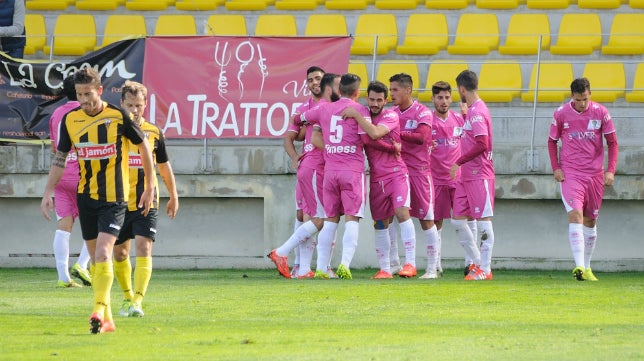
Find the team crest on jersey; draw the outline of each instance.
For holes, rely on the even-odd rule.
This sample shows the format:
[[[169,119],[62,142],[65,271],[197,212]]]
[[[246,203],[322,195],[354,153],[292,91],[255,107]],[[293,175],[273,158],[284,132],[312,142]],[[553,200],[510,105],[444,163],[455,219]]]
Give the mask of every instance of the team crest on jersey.
[[[417,121],[414,119],[409,119],[406,121],[405,128],[406,129],[416,129],[418,126],[418,121]]]
[[[590,130],[595,130],[600,129],[601,125],[601,121],[597,119],[590,119],[588,123],[587,129]]]
[[[88,143],[80,143],[75,145],[79,159],[91,160],[96,159],[105,159],[110,158],[116,155],[116,144],[99,144],[99,145]]]
[[[106,128],[109,128],[112,122],[112,119],[111,118],[107,118],[104,120],[104,124]]]
[[[568,122],[564,122],[563,127],[565,129],[569,129],[569,124]]]
[[[458,137],[462,135],[463,133],[463,128],[461,127],[454,127],[453,131],[453,135],[454,137]]]

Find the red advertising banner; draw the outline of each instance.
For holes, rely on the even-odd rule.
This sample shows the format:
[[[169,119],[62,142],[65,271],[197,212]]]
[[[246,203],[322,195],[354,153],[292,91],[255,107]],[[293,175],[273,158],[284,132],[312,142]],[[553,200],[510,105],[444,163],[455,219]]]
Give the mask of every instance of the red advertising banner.
[[[184,37],[179,40],[175,37],[149,37],[146,42],[143,82],[149,89],[148,119],[161,127],[167,138],[269,138],[280,137],[286,132],[290,115],[296,107],[310,97],[306,82],[306,69],[311,66],[318,66],[329,72],[341,74],[347,72],[351,41],[351,37],[315,38],[272,37]]]

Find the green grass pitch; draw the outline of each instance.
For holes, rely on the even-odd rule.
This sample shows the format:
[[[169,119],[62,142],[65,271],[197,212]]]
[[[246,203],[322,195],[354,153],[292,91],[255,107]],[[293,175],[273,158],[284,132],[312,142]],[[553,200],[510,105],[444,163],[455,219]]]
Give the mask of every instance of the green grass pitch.
[[[493,282],[464,282],[461,270],[448,270],[441,280],[402,279],[370,280],[376,270],[354,270],[354,280],[289,280],[278,277],[276,270],[155,270],[144,303],[145,318],[118,317],[122,294],[115,281],[112,293],[112,305],[116,321],[116,333],[89,335],[87,321],[92,309],[92,289],[55,289],[55,269],[0,269],[0,360],[387,360],[644,360],[644,273],[596,273],[600,282],[577,282],[568,272],[524,271],[495,271]]]

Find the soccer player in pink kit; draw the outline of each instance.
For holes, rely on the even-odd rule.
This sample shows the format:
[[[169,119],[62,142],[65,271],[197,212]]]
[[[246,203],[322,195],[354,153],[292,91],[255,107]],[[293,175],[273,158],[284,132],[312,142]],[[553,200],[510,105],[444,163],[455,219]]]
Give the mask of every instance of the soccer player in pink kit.
[[[598,281],[591,270],[590,263],[596,243],[597,234],[596,223],[602,202],[604,187],[613,185],[618,153],[618,146],[615,128],[608,110],[602,105],[590,100],[591,95],[590,84],[587,78],[577,78],[571,84],[571,101],[561,106],[555,111],[549,134],[548,149],[555,180],[560,183],[562,200],[568,214],[569,226],[568,236],[575,264],[572,274],[579,281]],[[604,148],[602,136],[606,139],[608,150],[608,167],[604,171]],[[557,144],[560,139],[562,144],[560,153]]]
[[[370,169],[370,189],[369,198],[372,217],[374,221],[375,235],[375,247],[380,269],[373,279],[388,279],[393,278],[391,270],[390,257],[390,249],[391,245],[388,228],[391,219],[395,215],[401,227],[402,234],[408,238],[415,237],[415,231],[409,211],[410,205],[409,180],[406,166],[400,155],[401,145],[399,120],[396,112],[390,109],[383,109],[387,102],[388,92],[386,85],[378,81],[372,81],[367,88],[367,101],[372,122],[365,120],[356,109],[346,108],[342,116],[356,119],[360,125],[366,132],[362,137]]]
[[[455,179],[460,169],[461,177],[455,188],[452,224],[455,226],[459,241],[473,262],[469,273],[465,276],[465,280],[492,280],[491,261],[494,239],[494,235],[492,223],[495,187],[495,175],[492,157],[492,126],[490,113],[485,103],[478,97],[478,76],[473,71],[465,70],[456,77],[459,94],[468,107],[463,128],[463,135],[461,142],[461,156],[450,168],[450,178]],[[467,221],[470,217],[476,220],[482,242],[479,250],[476,244],[476,237],[468,226]]]
[[[460,145],[464,120],[461,113],[450,110],[452,100],[450,84],[444,81],[440,81],[432,85],[432,99],[434,106],[432,128],[433,149],[431,153],[432,177],[434,188],[434,216],[439,238],[437,249],[437,263],[436,267],[429,263],[425,275],[420,277],[430,279],[436,278],[442,273],[441,256],[441,237],[443,220],[452,218],[453,199],[457,181],[460,177],[460,170],[456,175],[456,179],[450,178],[450,169],[460,156]],[[467,222],[473,233],[476,236],[476,221],[472,220]],[[469,265],[472,261],[466,258],[467,273],[469,273]]]
[[[55,207],[57,218],[57,228],[53,242],[54,253],[58,275],[57,288],[82,287],[71,279],[68,268],[70,235],[75,220],[78,216],[78,211],[76,195],[79,179],[79,167],[76,152],[70,152],[67,157],[66,166],[62,178],[54,189]],[[69,101],[53,111],[50,121],[50,135],[53,153],[55,153],[59,137],[60,124],[64,115],[71,110],[79,107],[72,73],[63,81],[63,91]],[[80,279],[84,285],[91,286],[91,276],[87,269],[90,259],[84,240],[78,260],[71,269],[71,275]]]
[[[359,221],[364,215],[366,196],[363,143],[361,137],[365,132],[353,118],[344,118],[340,115],[345,108],[350,107],[361,109],[363,117],[370,121],[369,111],[356,102],[359,96],[360,78],[354,74],[343,74],[340,83],[340,100],[317,107],[294,117],[294,123],[305,122],[314,124],[321,129],[324,140],[325,173],[323,187],[323,203],[326,216],[323,227],[318,236],[316,278],[328,278],[325,268],[329,262],[330,251],[341,215],[345,215],[345,229],[342,241],[343,248],[341,262],[337,269],[338,277],[345,279],[351,279],[350,265],[356,249],[359,235]]]
[[[412,217],[418,218],[423,232],[426,245],[428,263],[436,265],[437,256],[438,234],[434,221],[434,211],[433,188],[430,168],[432,112],[420,103],[412,99],[411,95],[413,82],[411,76],[402,72],[389,78],[392,103],[396,106],[392,109],[398,114],[400,124],[402,145],[401,155],[407,167],[409,174],[411,205],[410,213]],[[403,232],[403,225],[400,224],[401,236],[405,249],[405,263],[402,270],[398,274],[402,277],[413,277],[417,275],[415,258],[416,254],[416,240],[415,233]],[[407,222],[412,223],[411,218]]]

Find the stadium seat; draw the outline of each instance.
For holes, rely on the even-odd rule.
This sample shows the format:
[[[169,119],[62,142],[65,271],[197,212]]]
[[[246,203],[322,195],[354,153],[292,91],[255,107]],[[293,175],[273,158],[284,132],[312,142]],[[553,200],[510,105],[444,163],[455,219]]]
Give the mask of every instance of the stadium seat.
[[[64,10],[71,4],[65,0],[30,0],[25,2],[25,6],[27,10],[46,11],[51,11]]]
[[[447,51],[451,54],[472,55],[484,55],[489,53],[489,51],[497,49],[499,42],[499,32],[498,21],[496,15],[492,13],[478,13],[474,14],[464,14],[460,16],[455,37],[454,44],[447,47]]]
[[[46,22],[43,15],[39,14],[34,14],[28,13],[25,17],[26,44],[24,50],[24,54],[29,55],[34,54],[38,51],[44,50],[43,49],[46,44],[47,40]]]
[[[127,10],[142,11],[163,11],[167,9],[168,5],[168,1],[164,0],[128,0],[125,5]]]
[[[430,55],[439,53],[442,50],[446,49],[449,40],[448,35],[448,27],[445,15],[441,13],[428,14],[427,12],[420,14],[413,14],[409,16],[405,36],[402,44],[397,47],[397,54],[418,55]]]
[[[516,9],[519,5],[519,0],[476,0],[476,7],[480,9]]]
[[[109,11],[116,10],[123,3],[119,0],[78,0],[75,4],[76,8],[80,10],[101,11]]]
[[[155,27],[154,34],[156,36],[177,36],[196,35],[197,33],[195,20],[192,15],[185,15],[163,14],[158,16]]]
[[[644,0],[629,0],[629,6],[634,9],[644,9]]]
[[[639,63],[635,71],[635,75],[633,81],[632,91],[625,94],[626,101],[631,102],[644,102],[644,63]]]
[[[413,82],[412,95],[413,98],[417,98],[419,92],[417,88],[420,88],[420,80],[418,66],[416,62],[406,61],[390,61],[386,62],[381,62],[378,67],[376,78],[376,80],[380,81],[389,87],[389,78],[394,75],[400,73],[405,73],[411,76]]]
[[[326,0],[324,5],[327,9],[332,10],[362,10],[366,9],[368,5],[366,0]]]
[[[467,0],[426,0],[425,4],[426,8],[430,9],[453,10],[463,9],[467,8],[469,4]]]
[[[396,48],[398,37],[396,21],[395,15],[391,14],[363,14],[358,17],[355,33],[355,37],[351,49],[351,55],[369,55],[373,54],[374,48],[374,43],[377,34],[377,45],[376,54],[385,54]]]
[[[248,35],[245,19],[244,15],[222,14],[216,14],[208,17],[206,25],[206,34],[209,35],[236,36],[243,36]]]
[[[102,44],[101,46],[97,46],[95,49],[101,48],[118,41],[125,39],[146,36],[147,34],[147,30],[144,16],[140,15],[120,15],[114,14],[107,17]]]
[[[274,5],[276,9],[281,10],[314,10],[318,5],[318,0],[282,0],[280,1],[276,1]]]
[[[550,45],[550,26],[547,14],[514,14],[510,19],[505,44],[499,47],[498,52],[504,55],[533,55],[538,53],[539,49],[539,42],[541,36],[541,50],[547,50]]]
[[[255,36],[297,36],[297,28],[295,18],[292,14],[275,15],[271,14],[272,15],[261,14],[258,18],[255,29]]]
[[[313,14],[308,17],[304,36],[347,36],[348,34],[346,21],[344,15],[338,14]]]
[[[616,14],[614,15],[608,43],[602,47],[602,53],[612,55],[638,55],[644,53],[644,13],[630,13],[628,14]]]
[[[262,11],[267,9],[268,3],[264,0],[228,0],[225,4],[226,10],[245,11]]]
[[[455,79],[463,70],[469,69],[468,64],[464,62],[456,60],[457,61],[434,61],[429,67],[426,79],[424,91],[419,92],[418,99],[423,102],[430,102],[432,98],[432,94],[431,89],[432,85],[439,81],[446,81],[452,86],[452,97],[453,101],[458,102],[460,101],[460,96],[457,90]]]
[[[348,65],[348,73],[356,74],[361,78],[360,95],[362,97],[366,96],[366,89],[371,79],[368,74],[367,65],[364,63],[351,63],[351,61]]]
[[[557,43],[550,47],[551,54],[562,55],[590,55],[595,50],[601,48],[602,36],[602,31],[599,14],[595,13],[571,14],[566,12],[562,17],[557,38]]]
[[[584,68],[583,75],[590,81],[591,89],[591,99],[600,102],[614,102],[616,99],[624,97],[626,85],[626,80],[624,66],[622,62],[587,62]]]
[[[418,0],[376,0],[374,5],[377,9],[384,10],[411,10],[415,9],[418,5]]]
[[[574,78],[573,68],[571,63],[541,63],[539,71],[539,81],[537,95],[537,102],[563,102],[566,98],[570,96],[570,84]],[[529,89],[521,94],[521,99],[525,102],[533,102],[534,100],[537,81],[536,75],[539,64],[534,64],[532,70]]]
[[[526,0],[526,4],[527,8],[532,9],[567,9],[570,4],[570,0]]]
[[[217,6],[223,5],[225,1],[215,0],[177,0],[175,6],[176,10],[189,11],[209,11],[216,10]]]
[[[57,17],[52,40],[54,55],[75,56],[83,55],[89,51],[93,51],[96,44],[96,29],[93,15],[75,14],[62,14]],[[47,44],[43,50],[46,54],[51,52],[51,47]]]
[[[577,6],[581,9],[618,9],[621,5],[621,0],[577,0]]]
[[[514,99],[520,97],[522,88],[522,72],[520,64],[515,62],[484,62],[481,66],[479,77],[478,95],[486,102],[510,102]]]

